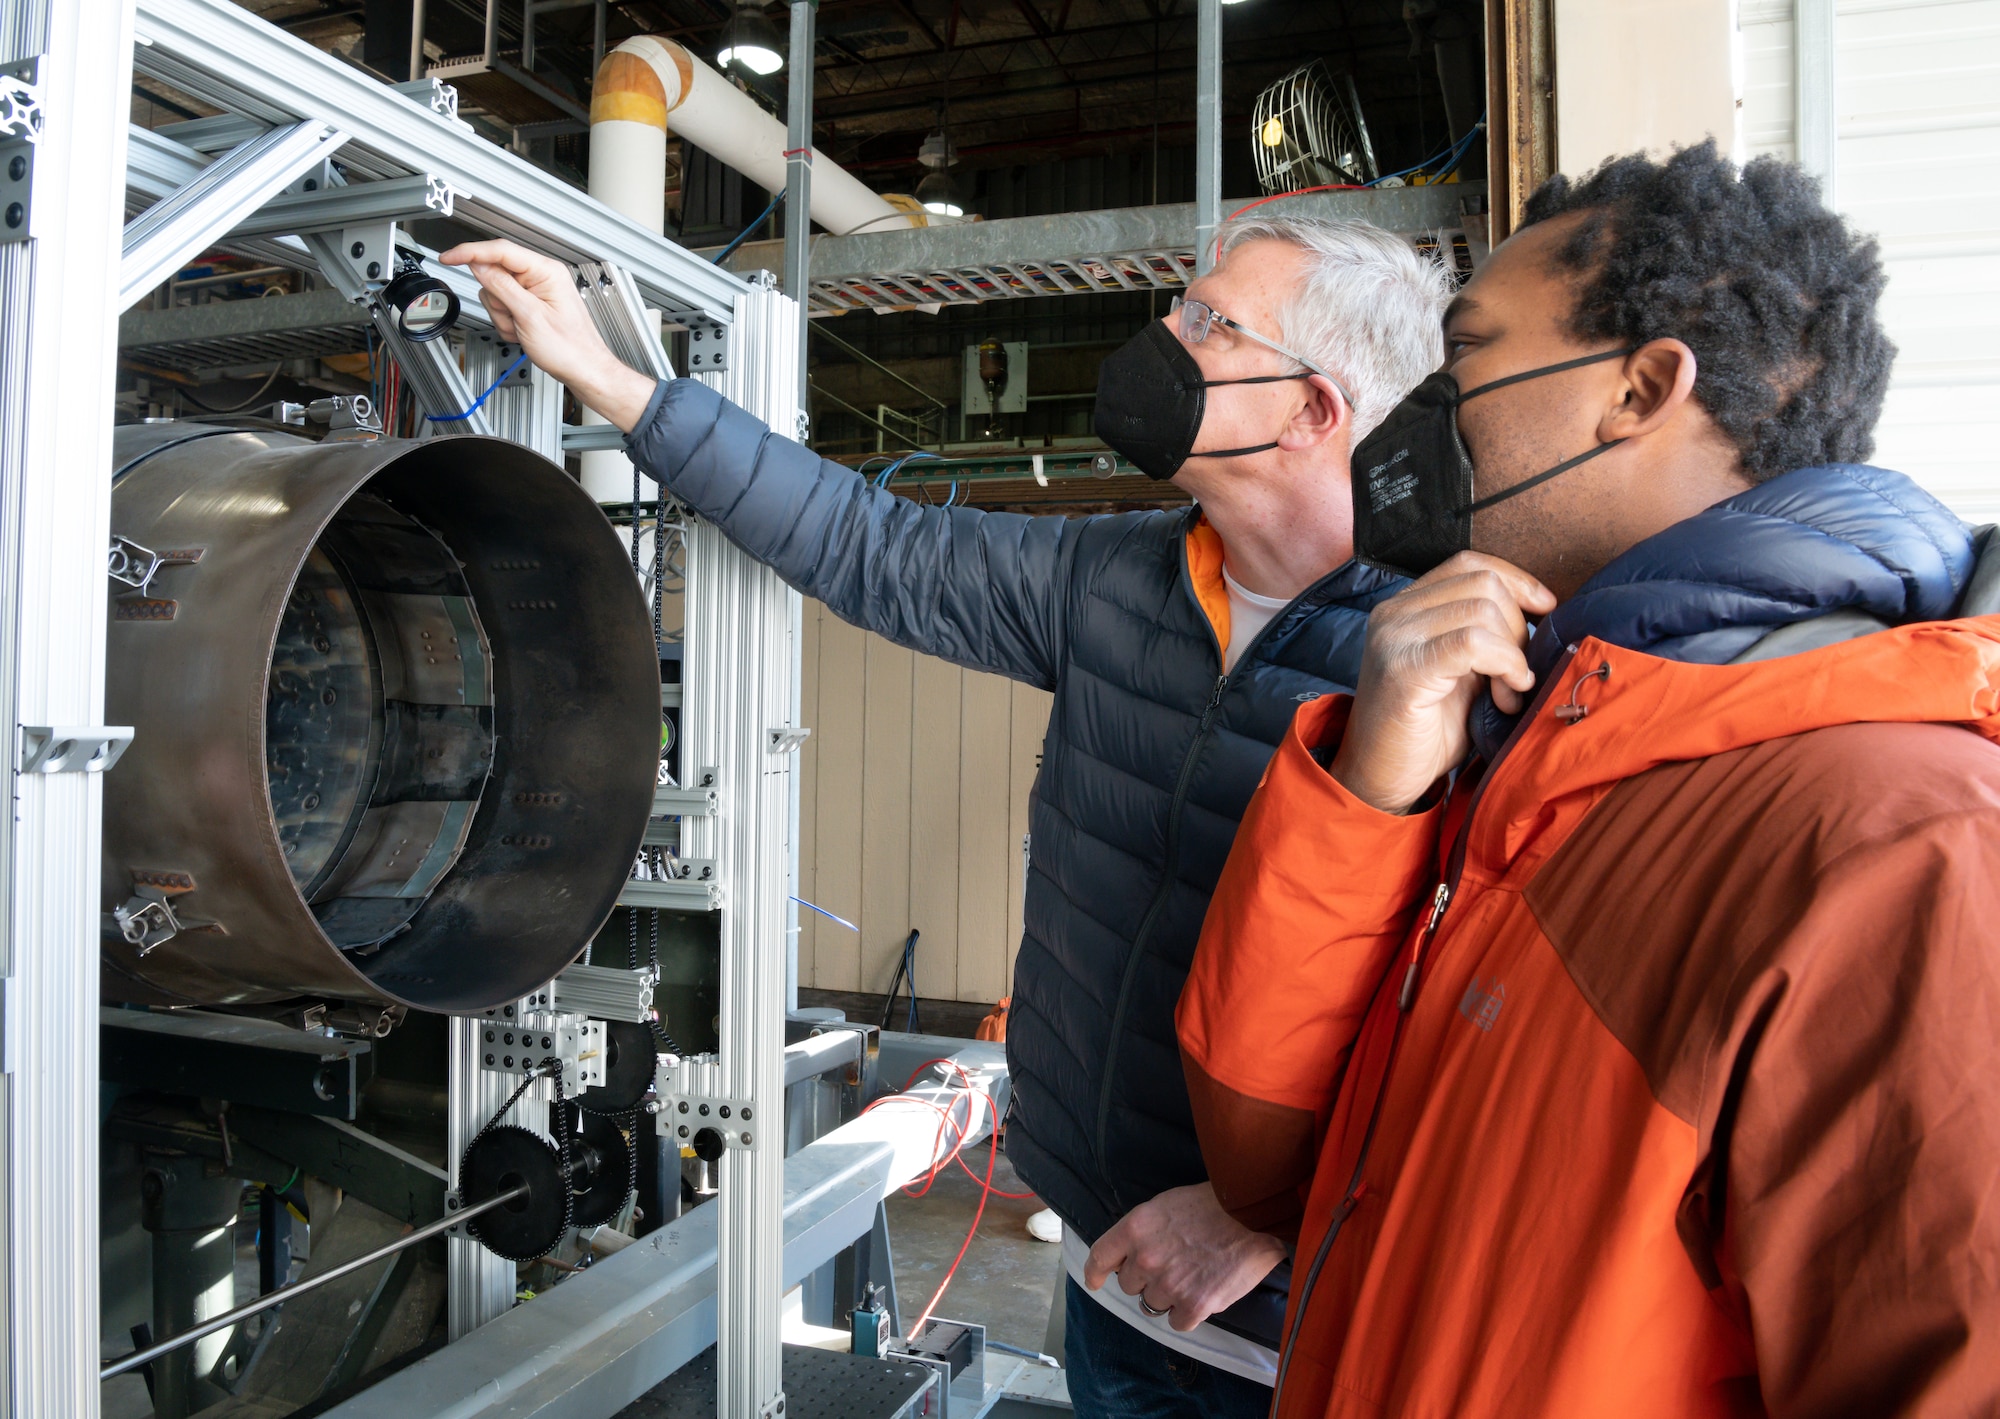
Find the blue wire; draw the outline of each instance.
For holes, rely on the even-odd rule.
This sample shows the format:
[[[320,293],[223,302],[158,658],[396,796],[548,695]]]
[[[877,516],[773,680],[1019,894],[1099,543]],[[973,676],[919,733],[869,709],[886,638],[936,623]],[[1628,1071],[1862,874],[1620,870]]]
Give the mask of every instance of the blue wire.
[[[1448,175],[1451,165],[1459,160],[1485,126],[1486,115],[1483,110],[1481,117],[1464,137],[1448,144],[1438,153],[1406,169],[1384,175],[1368,185],[1374,187],[1393,178],[1403,177],[1421,170],[1441,160],[1447,165],[1442,171]]]
[[[470,407],[462,413],[446,415],[427,415],[427,421],[435,423],[462,421],[467,420],[485,404],[487,400],[528,358],[524,351],[474,401]]]
[[[789,900],[827,917],[846,928],[859,934],[860,928],[847,920],[823,908],[800,897],[791,895]]]
[[[720,265],[752,234],[786,197],[786,191],[780,190],[763,211],[718,254],[712,258],[714,264]]]
[[[905,463],[918,460],[941,461],[939,454],[922,451],[917,451],[899,457],[875,476],[874,487],[886,489],[894,475]]]

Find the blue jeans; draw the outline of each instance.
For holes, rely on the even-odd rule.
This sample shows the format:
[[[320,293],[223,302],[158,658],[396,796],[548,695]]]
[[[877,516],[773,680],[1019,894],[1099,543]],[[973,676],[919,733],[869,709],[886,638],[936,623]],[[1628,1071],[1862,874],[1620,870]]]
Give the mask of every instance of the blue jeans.
[[[1264,1419],[1272,1400],[1271,1388],[1201,1362],[1162,1344],[1113,1314],[1069,1279],[1065,1292],[1065,1354],[1069,1393],[1077,1419]]]

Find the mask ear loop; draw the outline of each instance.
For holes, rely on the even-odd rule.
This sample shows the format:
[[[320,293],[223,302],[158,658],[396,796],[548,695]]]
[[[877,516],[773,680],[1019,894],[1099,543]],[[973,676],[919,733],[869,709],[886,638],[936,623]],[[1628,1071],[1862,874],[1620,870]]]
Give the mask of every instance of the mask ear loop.
[[[1616,358],[1623,358],[1635,353],[1641,347],[1636,346],[1622,349],[1602,352],[1500,378],[1459,394],[1455,402],[1460,405],[1472,398],[1502,387]]]
[[[1483,499],[1478,499],[1460,510],[1457,516],[1467,518],[1564,473],[1626,441],[1618,438],[1599,445],[1521,482]],[[1629,356],[1641,347],[1635,347],[1603,352],[1501,378],[1460,394],[1454,404],[1454,409],[1473,397],[1504,386],[1613,359]]]
[[[1506,489],[1472,503],[1460,511],[1459,516],[1468,517],[1547,481],[1621,444],[1624,438],[1602,443],[1587,451]]]

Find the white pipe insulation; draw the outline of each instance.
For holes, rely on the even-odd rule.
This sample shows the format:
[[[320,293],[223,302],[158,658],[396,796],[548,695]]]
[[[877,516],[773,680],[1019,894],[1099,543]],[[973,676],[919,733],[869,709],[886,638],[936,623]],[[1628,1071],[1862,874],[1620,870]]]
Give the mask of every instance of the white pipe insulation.
[[[623,42],[607,55],[595,78],[591,107],[590,194],[658,231],[663,225],[665,139],[670,120],[674,132],[774,194],[786,186],[786,126],[678,42],[642,35]],[[899,209],[815,150],[810,218],[829,232],[880,231],[926,224]]]
[[[678,134],[774,194],[786,186],[786,127],[702,61],[671,40],[642,36],[625,41],[607,54],[594,79],[590,112],[589,195],[653,232],[664,233],[666,155],[669,115]],[[900,210],[814,150],[811,217],[827,230],[842,234],[860,229],[873,231],[926,225],[925,216]],[[633,469],[623,453],[598,450],[581,455],[582,485],[602,503],[630,499]],[[642,536],[641,560],[650,559],[650,540]],[[605,422],[586,410],[585,424]]]

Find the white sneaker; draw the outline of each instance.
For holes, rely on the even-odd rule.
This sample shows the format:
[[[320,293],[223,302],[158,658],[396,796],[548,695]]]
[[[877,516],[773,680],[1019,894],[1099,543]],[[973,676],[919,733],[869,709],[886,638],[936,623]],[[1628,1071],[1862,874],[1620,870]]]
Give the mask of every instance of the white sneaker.
[[[1028,1217],[1026,1224],[1027,1232],[1036,1240],[1047,1243],[1060,1244],[1063,1236],[1063,1224],[1053,1209],[1045,1208]]]

